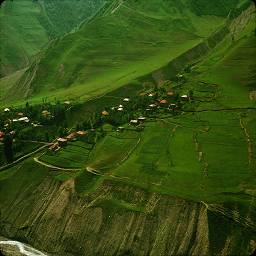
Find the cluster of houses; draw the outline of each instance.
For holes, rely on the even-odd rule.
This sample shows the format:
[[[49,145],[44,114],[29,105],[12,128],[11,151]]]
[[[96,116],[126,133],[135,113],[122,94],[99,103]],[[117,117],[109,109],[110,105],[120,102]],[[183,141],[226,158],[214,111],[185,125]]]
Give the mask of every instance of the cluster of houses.
[[[173,91],[168,91],[165,96],[159,99],[158,94],[154,92],[148,93],[141,93],[140,95],[144,97],[149,97],[149,102],[147,107],[146,105],[146,111],[150,112],[156,109],[163,108],[171,110],[177,109],[177,103],[174,99],[178,99]],[[53,151],[58,151],[61,147],[66,145],[68,141],[71,141],[79,137],[87,135],[87,131],[77,131],[79,132],[74,132],[63,138],[58,138],[56,142],[49,149]],[[24,114],[24,113],[20,112],[13,115],[14,118],[8,119],[5,123],[5,130],[9,128],[8,126],[12,123],[20,122],[25,123],[29,123],[34,126],[40,126],[40,124],[31,122],[30,118]],[[117,106],[111,108],[112,111],[123,112],[128,104],[131,100],[131,99],[127,97],[123,99],[123,103]],[[146,121],[146,117],[142,116],[137,117],[139,118],[134,119],[134,118],[129,121],[130,125],[137,126],[141,124]],[[41,115],[45,118],[52,118],[53,116],[50,111],[46,110],[42,110]],[[189,95],[185,94],[179,97],[179,101],[183,102],[191,100],[190,99]],[[104,117],[107,117],[111,115],[107,110],[103,110],[100,114]],[[0,131],[0,142],[2,142],[6,132]],[[11,112],[10,108],[5,108],[3,112],[7,113]],[[124,130],[124,127],[118,127],[117,131],[121,131]],[[70,101],[67,101],[63,104],[70,105]],[[10,132],[14,135],[15,131]]]
[[[147,109],[145,110],[147,111],[151,111],[155,109],[163,107],[168,109],[173,110],[177,108],[177,104],[173,102],[173,98],[175,97],[175,93],[173,91],[169,91],[168,93],[167,91],[167,97],[163,99],[153,100],[153,99],[156,95],[156,93],[149,93],[147,96],[150,98],[152,98],[152,102],[149,104]],[[145,121],[146,119],[146,117],[141,116],[136,119],[134,119],[130,120],[130,124],[133,125],[138,125]],[[119,106],[110,108],[112,111],[116,111],[115,110],[120,112],[124,111],[124,107],[121,103]],[[190,99],[189,95],[185,94],[180,96],[180,100],[184,102],[187,101],[191,100]],[[110,114],[108,111],[104,110],[100,114],[104,117],[110,116]],[[130,100],[130,98],[124,98],[123,101],[124,102],[128,103]],[[146,96],[144,93],[140,95],[142,96]],[[117,129],[120,130],[122,129]]]
[[[6,120],[5,121],[4,127],[5,133],[4,131],[0,131],[0,142],[2,142],[5,135],[6,134],[7,134],[6,130],[10,130],[11,124],[18,123],[30,124],[34,127],[43,126],[39,124],[41,123],[36,122],[32,122],[31,119],[22,112],[14,113],[10,113],[12,112],[10,108],[5,108],[4,111],[4,113],[9,114],[9,113],[12,115],[8,115],[8,119]],[[42,116],[46,118],[51,117],[52,117],[51,113],[49,111],[45,110],[43,111],[42,112]],[[7,133],[14,136],[15,135],[15,131],[11,131]]]
[[[56,142],[52,145],[51,145],[49,149],[52,151],[56,151],[55,152],[61,149],[61,147],[66,146],[68,142],[68,141],[72,141],[78,138],[78,137],[82,137],[86,136],[88,132],[86,131],[76,131],[78,132],[73,132],[66,136],[67,137],[62,137],[58,138]]]

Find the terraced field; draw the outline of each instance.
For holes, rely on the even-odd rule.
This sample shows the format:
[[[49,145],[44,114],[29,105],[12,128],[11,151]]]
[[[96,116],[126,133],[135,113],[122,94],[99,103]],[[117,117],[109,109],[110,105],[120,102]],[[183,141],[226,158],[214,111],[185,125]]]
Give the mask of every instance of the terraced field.
[[[92,146],[82,142],[76,141],[78,142],[70,142],[68,145],[57,152],[48,152],[48,153],[41,156],[40,159],[43,162],[57,167],[64,168],[71,168],[75,169],[84,168],[88,158],[90,152],[92,148]]]

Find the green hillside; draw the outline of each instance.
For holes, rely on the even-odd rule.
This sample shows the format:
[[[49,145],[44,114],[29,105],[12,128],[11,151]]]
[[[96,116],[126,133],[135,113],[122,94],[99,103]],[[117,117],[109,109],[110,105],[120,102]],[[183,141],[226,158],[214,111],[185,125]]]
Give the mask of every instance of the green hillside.
[[[87,20],[101,7],[105,0],[92,1],[68,0],[47,0],[43,1],[21,0],[16,1],[6,0],[1,6],[0,14],[1,34],[1,63],[0,76],[3,76],[26,66],[30,63],[31,57],[37,53],[42,47],[46,45],[49,40],[61,36],[77,27],[81,22],[85,22]]]
[[[104,93],[139,77],[149,73],[165,65],[173,59],[201,42],[225,24],[229,11],[237,6],[238,0],[228,1],[223,9],[223,1],[215,1],[215,9],[209,8],[205,1],[194,4],[189,1],[161,1],[157,0],[151,1],[114,1],[110,4],[91,22],[83,26],[79,31],[51,44],[47,50],[43,53],[41,59],[32,65],[23,78],[13,89],[17,92],[14,96],[11,90],[6,100],[15,100],[22,99],[25,95],[43,97],[76,98],[84,99]],[[51,96],[47,93],[51,90]],[[29,83],[23,81],[30,81]]]
[[[255,182],[256,159],[254,154],[256,137],[255,130],[256,125],[255,84],[255,37],[250,23],[247,30],[241,34],[239,40],[234,43],[227,38],[208,56],[195,66],[191,73],[185,74],[187,80],[181,84],[173,82],[170,88],[181,94],[193,90],[192,99],[185,104],[181,110],[173,112],[163,107],[148,116],[141,130],[126,123],[123,132],[117,131],[115,127],[106,125],[96,131],[99,140],[94,144],[84,140],[71,141],[57,152],[45,149],[23,161],[0,172],[1,234],[25,241],[42,250],[57,252],[57,255],[128,255],[168,255],[174,251],[182,255],[250,255],[255,250],[256,210],[255,197],[256,189]],[[135,88],[122,88],[90,103],[82,109],[74,107],[72,116],[76,114],[77,122],[82,122],[97,105],[112,106],[115,102],[122,102],[123,95]],[[131,105],[135,97],[145,97],[130,93]],[[144,110],[137,111],[134,115],[140,115]],[[237,63],[242,63],[242,69]]]
[[[37,56],[28,68],[21,69],[0,80],[0,254],[11,247],[3,243],[4,238],[28,244],[48,255],[65,256],[141,256],[200,255],[205,256],[254,255],[256,250],[256,64],[255,8],[249,1],[229,0],[217,0],[210,2],[206,0],[109,0],[88,23],[81,24],[78,30],[52,41]]]

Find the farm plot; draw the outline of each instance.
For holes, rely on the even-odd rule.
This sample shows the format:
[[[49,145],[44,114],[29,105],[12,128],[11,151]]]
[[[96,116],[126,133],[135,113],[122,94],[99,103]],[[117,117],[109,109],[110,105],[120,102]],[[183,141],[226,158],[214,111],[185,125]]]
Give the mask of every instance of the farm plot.
[[[96,146],[92,152],[89,158],[88,162],[88,166],[99,171],[102,171],[117,167],[121,162],[125,161],[140,142],[140,134],[135,131],[129,131],[127,130],[121,133],[113,133],[109,134],[100,141]]]
[[[92,146],[88,144],[78,141],[74,142],[70,142],[68,145],[57,152],[48,152],[41,157],[40,156],[40,161],[42,161],[46,163],[57,167],[64,168],[81,168],[85,167],[90,152],[92,148]]]

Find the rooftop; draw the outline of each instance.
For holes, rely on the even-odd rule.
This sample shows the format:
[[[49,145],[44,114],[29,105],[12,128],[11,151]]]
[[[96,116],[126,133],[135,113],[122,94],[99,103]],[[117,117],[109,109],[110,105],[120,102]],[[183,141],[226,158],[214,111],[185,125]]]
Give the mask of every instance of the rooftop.
[[[169,102],[167,100],[163,99],[164,100],[160,100],[160,104],[167,104]]]
[[[58,138],[57,141],[60,142],[67,142],[67,139],[63,138]]]
[[[77,134],[80,135],[86,135],[87,133],[87,131],[77,131]]]
[[[101,115],[102,114],[104,116],[108,116],[110,114],[106,111],[102,111]]]
[[[173,96],[174,94],[174,92],[172,91],[170,91],[168,92],[167,93],[168,96]]]

